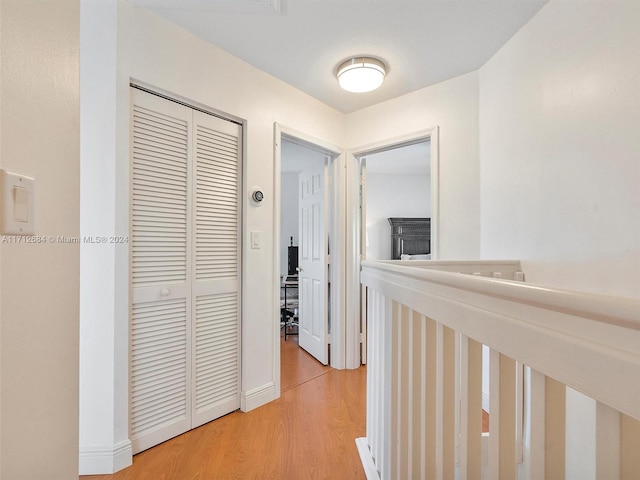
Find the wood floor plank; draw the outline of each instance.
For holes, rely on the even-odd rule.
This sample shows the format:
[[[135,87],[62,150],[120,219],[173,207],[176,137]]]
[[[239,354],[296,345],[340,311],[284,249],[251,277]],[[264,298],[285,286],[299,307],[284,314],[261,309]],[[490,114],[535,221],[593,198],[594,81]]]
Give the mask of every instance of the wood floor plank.
[[[82,480],[197,480],[228,479],[233,480],[256,479],[265,480],[366,479],[355,444],[356,438],[365,436],[366,367],[353,370],[335,370],[321,365],[300,348],[288,336],[287,345],[282,345],[282,394],[280,399],[247,413],[234,412],[137,455],[132,466],[112,475],[82,476]]]
[[[281,391],[283,392],[293,387],[312,379],[321,374],[325,373],[331,369],[330,367],[323,365],[304,350],[298,346],[298,336],[293,337],[289,336],[287,341],[283,341],[281,336]]]

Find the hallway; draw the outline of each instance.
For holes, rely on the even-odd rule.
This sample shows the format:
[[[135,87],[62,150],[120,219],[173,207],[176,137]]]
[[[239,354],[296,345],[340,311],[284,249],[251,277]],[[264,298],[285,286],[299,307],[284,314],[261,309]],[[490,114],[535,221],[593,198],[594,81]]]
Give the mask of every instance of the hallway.
[[[281,340],[281,398],[264,406],[247,413],[237,411],[150,449],[135,456],[133,465],[113,475],[82,476],[82,480],[134,480],[259,479],[288,480],[323,479],[348,480],[365,478],[354,440],[365,435],[366,368],[362,367],[355,370],[336,370],[322,365],[297,346],[297,337],[288,337],[287,341]]]

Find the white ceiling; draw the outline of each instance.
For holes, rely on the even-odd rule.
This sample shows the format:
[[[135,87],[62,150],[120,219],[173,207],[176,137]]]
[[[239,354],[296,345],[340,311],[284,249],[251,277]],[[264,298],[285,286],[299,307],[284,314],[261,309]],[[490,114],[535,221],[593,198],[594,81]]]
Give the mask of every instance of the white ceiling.
[[[478,69],[536,13],[548,0],[129,0],[133,4],[149,8],[160,15],[247,62],[345,113],[357,110],[380,102]],[[355,55],[372,55],[386,62],[388,72],[384,85],[374,92],[355,94],[342,91],[337,84],[334,70],[343,60]]]

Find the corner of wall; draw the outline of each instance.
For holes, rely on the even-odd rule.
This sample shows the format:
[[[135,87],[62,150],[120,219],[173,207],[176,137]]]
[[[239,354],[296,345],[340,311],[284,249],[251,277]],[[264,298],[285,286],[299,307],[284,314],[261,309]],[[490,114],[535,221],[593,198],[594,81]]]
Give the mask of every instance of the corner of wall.
[[[130,466],[133,462],[132,443],[128,440],[114,445],[95,447],[81,447],[79,454],[79,475],[106,474],[111,474]]]

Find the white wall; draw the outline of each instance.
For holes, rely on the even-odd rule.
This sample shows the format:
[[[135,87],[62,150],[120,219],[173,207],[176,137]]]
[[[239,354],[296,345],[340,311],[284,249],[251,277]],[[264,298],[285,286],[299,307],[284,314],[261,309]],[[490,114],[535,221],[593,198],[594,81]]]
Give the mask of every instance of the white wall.
[[[520,258],[529,281],[560,287],[640,297],[640,134],[640,2],[595,1],[581,2],[555,0],[549,3],[480,70],[481,241],[483,258]]]
[[[0,421],[1,425],[0,476],[3,480],[65,480],[78,477],[78,331],[79,244],[57,242],[56,236],[79,238],[79,89],[78,85],[79,41],[79,9],[77,3],[64,0],[29,2],[22,0],[0,0],[1,35],[0,132],[0,168],[35,177],[35,227],[38,243],[5,243],[9,237],[3,236],[0,246]]]
[[[293,245],[299,245],[298,241],[299,231],[299,215],[298,211],[299,195],[299,173],[289,172],[283,172],[281,175],[281,228],[280,241],[281,245],[280,254],[280,275],[287,275],[288,271],[288,247],[290,244],[290,237],[293,237]]]
[[[367,237],[366,259],[371,260],[380,260],[391,259],[391,227],[388,221],[388,217],[430,217],[430,175],[388,174],[374,174],[368,173],[366,181],[366,227]]]
[[[634,297],[640,297],[640,114],[640,5],[637,1],[576,1],[552,0],[480,70],[481,253],[483,258],[519,258],[528,281],[563,288]],[[595,427],[599,410],[592,401],[569,389],[567,395],[567,480],[596,478]]]
[[[355,151],[359,151],[360,147],[404,136],[411,133],[439,126],[439,157],[440,163],[439,194],[439,249],[441,259],[477,259],[480,251],[479,210],[478,118],[478,80],[477,71],[452,79],[347,115],[347,129],[348,145]]]
[[[335,145],[343,144],[344,116],[338,112],[143,9],[135,8],[123,0],[83,0],[83,29],[94,29],[95,34],[83,37],[83,54],[113,64],[104,73],[99,62],[83,62],[83,77],[91,80],[92,114],[82,135],[92,135],[92,143],[83,154],[83,229],[97,228],[94,218],[103,219],[100,228],[116,236],[128,231],[129,205],[129,83],[132,79],[228,114],[246,122],[245,167],[245,186],[259,186],[266,193],[263,205],[257,208],[245,202],[243,232],[259,231],[262,239],[262,249],[245,249],[244,274],[242,402],[244,410],[254,408],[275,398],[279,387],[279,352],[274,348],[279,332],[275,307],[279,289],[276,282],[280,267],[274,257],[274,121]],[[128,250],[126,246],[101,252],[83,249],[83,270],[81,355],[82,364],[80,445],[81,473],[97,473],[122,468],[132,458],[128,438]],[[104,265],[105,279],[92,279],[99,265]]]
[[[81,252],[80,329],[80,473],[111,473],[131,464],[131,446],[128,436],[128,360],[129,354],[128,335],[129,331],[128,282],[122,279],[128,277],[128,249],[128,244],[113,244],[101,245],[83,244]],[[128,180],[129,165],[117,162],[118,155],[127,155],[117,143],[118,135],[128,142],[128,134],[118,130],[118,111],[128,111],[128,87],[125,82],[117,82],[118,60],[118,6],[116,1],[82,0],[81,12],[81,231],[83,236],[127,236],[129,232],[128,217],[128,190],[118,190],[118,185]]]

